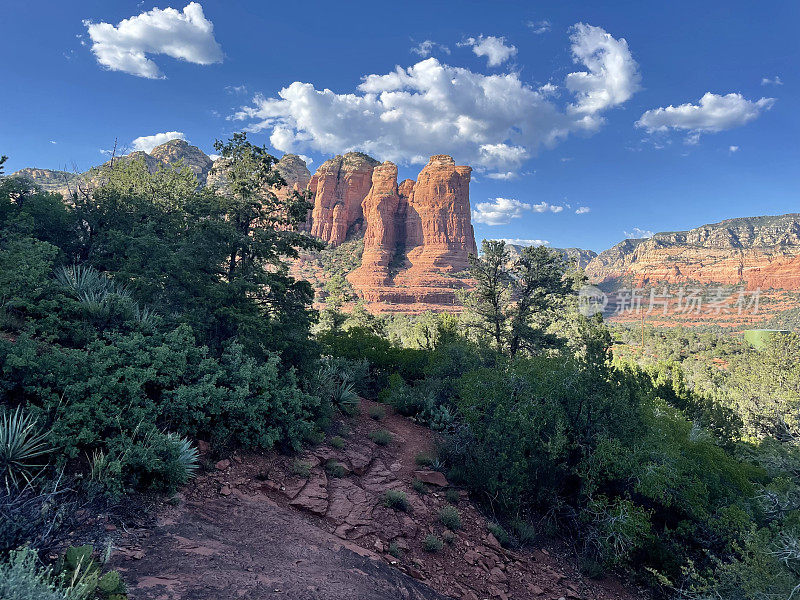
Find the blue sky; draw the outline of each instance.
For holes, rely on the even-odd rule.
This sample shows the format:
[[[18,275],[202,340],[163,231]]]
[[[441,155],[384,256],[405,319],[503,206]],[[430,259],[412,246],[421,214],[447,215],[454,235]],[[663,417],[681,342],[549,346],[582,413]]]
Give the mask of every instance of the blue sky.
[[[83,170],[102,161],[116,139],[130,149],[136,139],[175,131],[210,154],[214,139],[248,128],[253,142],[311,157],[311,171],[331,154],[357,148],[400,164],[400,177],[415,177],[429,154],[445,152],[474,167],[471,195],[477,237],[545,240],[553,246],[578,246],[600,251],[631,233],[684,229],[730,217],[797,212],[800,187],[800,127],[798,85],[800,2],[615,2],[611,7],[592,2],[307,2],[206,1],[190,5],[174,1],[165,3],[125,1],[5,3],[0,21],[0,153],[9,155],[7,173],[26,166]]]

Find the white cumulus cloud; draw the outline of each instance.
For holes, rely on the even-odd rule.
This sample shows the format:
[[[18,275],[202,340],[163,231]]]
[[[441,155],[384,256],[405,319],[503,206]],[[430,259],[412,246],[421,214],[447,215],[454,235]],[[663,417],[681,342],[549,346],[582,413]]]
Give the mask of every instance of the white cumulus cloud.
[[[478,38],[470,37],[457,45],[462,46],[471,46],[474,54],[480,57],[486,57],[488,66],[499,66],[513,56],[517,54],[517,48],[512,45],[506,45],[505,37],[487,36],[480,35]]]
[[[579,214],[577,215],[589,213],[592,210],[588,207],[584,206],[580,206],[575,210],[575,214]]]
[[[636,123],[637,127],[643,128],[649,133],[673,130],[683,130],[688,132],[687,143],[696,144],[701,134],[718,132],[741,126],[757,118],[762,112],[771,108],[775,102],[775,98],[762,98],[756,101],[746,100],[739,92],[722,95],[706,92],[697,104],[687,103],[676,106],[662,107],[646,111]]]
[[[131,148],[135,151],[143,151],[149,153],[157,146],[174,139],[187,140],[184,132],[172,131],[168,132],[158,133],[147,136],[141,136],[134,139],[131,143]]]
[[[585,66],[587,70],[568,74],[565,82],[566,88],[576,95],[576,102],[569,107],[570,111],[576,114],[585,116],[587,128],[596,127],[602,120],[595,116],[599,112],[624,103],[640,88],[641,77],[638,70],[638,65],[632,55],[624,38],[616,39],[601,28],[581,23],[573,25],[571,37],[573,61]]]
[[[122,71],[136,76],[154,79],[165,78],[158,65],[147,55],[164,55],[196,64],[205,65],[222,62],[223,54],[220,46],[214,38],[213,23],[206,18],[199,3],[191,2],[181,11],[171,8],[160,9],[156,8],[121,21],[115,26],[106,22],[95,23],[90,20],[83,21],[92,43],[92,51],[101,65],[111,70]]]
[[[601,94],[602,80],[615,89],[606,95],[614,101],[588,103],[588,89],[573,86],[580,112],[570,105],[558,106],[550,89],[540,90],[527,84],[514,72],[487,75],[447,64],[431,57],[406,68],[398,67],[388,73],[365,75],[356,90],[343,93],[317,88],[311,83],[297,81],[281,89],[274,98],[256,94],[251,105],[243,107],[230,118],[246,122],[247,131],[269,131],[271,145],[280,151],[297,153],[314,151],[330,155],[359,149],[377,158],[404,164],[424,164],[430,155],[444,153],[452,155],[459,162],[502,173],[512,172],[542,148],[552,147],[573,132],[594,131],[601,120],[598,113],[624,100],[614,75],[593,79],[591,94]],[[603,49],[585,53],[595,42],[582,41],[584,32],[609,47],[615,40],[601,29],[584,26],[573,34],[573,52],[578,63],[586,59],[587,76],[596,72],[595,63],[612,60],[598,57],[609,53]],[[628,53],[625,65],[635,64]],[[631,93],[636,86],[629,82],[626,88]],[[618,47],[615,56],[623,52]]]
[[[542,213],[549,212],[558,213],[563,211],[565,207],[558,205],[553,205],[546,202],[539,203],[533,204],[531,208],[538,213]]]
[[[631,239],[636,239],[649,238],[653,237],[654,233],[655,232],[637,227],[632,228],[632,230],[623,232],[626,238]]]
[[[499,197],[489,202],[478,203],[472,211],[472,219],[476,222],[492,226],[497,225],[507,224],[513,219],[521,217],[524,211],[532,209],[531,205],[515,199],[510,199]]]
[[[729,148],[729,152],[732,153],[738,152],[740,148],[736,145],[730,145]]]

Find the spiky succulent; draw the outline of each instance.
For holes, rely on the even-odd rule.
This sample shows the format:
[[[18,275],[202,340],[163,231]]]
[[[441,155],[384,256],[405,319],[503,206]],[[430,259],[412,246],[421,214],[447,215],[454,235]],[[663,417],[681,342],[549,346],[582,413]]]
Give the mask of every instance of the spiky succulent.
[[[12,484],[16,486],[22,481],[29,482],[34,476],[36,471],[43,466],[41,459],[52,450],[47,443],[47,435],[39,430],[36,419],[26,413],[19,407],[12,412],[8,412],[4,409],[0,418],[0,471],[7,487]]]

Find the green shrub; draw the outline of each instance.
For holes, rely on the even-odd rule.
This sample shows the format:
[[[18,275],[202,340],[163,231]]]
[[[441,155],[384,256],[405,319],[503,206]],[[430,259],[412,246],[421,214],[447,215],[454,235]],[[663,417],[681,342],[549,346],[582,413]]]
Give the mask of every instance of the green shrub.
[[[185,470],[187,480],[194,477],[199,467],[199,452],[187,438],[174,433],[167,433],[167,441],[176,447],[178,454],[177,460],[181,467]]]
[[[427,552],[432,553],[436,553],[442,550],[443,546],[442,540],[438,537],[432,534],[428,534],[425,538],[423,542],[423,549]]]
[[[440,523],[450,530],[459,530],[461,527],[461,521],[459,512],[454,506],[446,506],[440,509],[438,516]]]
[[[91,341],[84,349],[40,343],[24,333],[13,343],[0,337],[0,363],[6,365],[3,384],[5,392],[26,402],[31,415],[45,417],[52,423],[49,441],[58,449],[57,464],[101,451],[106,457],[105,478],[115,477],[118,482],[107,487],[116,491],[133,487],[171,490],[185,482],[193,471],[192,447],[181,440],[185,437],[208,440],[215,449],[233,445],[248,448],[271,448],[278,444],[287,449],[298,449],[314,429],[314,419],[321,409],[320,400],[300,391],[293,374],[282,370],[277,355],[261,362],[244,355],[242,347],[232,343],[217,360],[204,348],[196,345],[189,327],[181,326],[169,332],[109,332]],[[162,434],[165,429],[176,434]]]
[[[373,405],[369,407],[368,413],[369,417],[377,421],[383,420],[386,416],[386,412],[384,407],[379,405]]]
[[[303,478],[309,478],[311,474],[311,464],[305,461],[299,460],[295,460],[292,464],[292,473],[296,476]]]
[[[458,490],[453,488],[448,488],[445,493],[445,499],[450,503],[456,505],[459,503],[461,496]]]
[[[512,528],[517,539],[521,545],[526,546],[532,544],[536,538],[536,528],[531,524],[521,519],[515,519],[512,523]]]
[[[428,466],[432,465],[433,461],[433,457],[427,453],[418,453],[415,457],[415,463],[419,466]]]
[[[332,459],[327,461],[325,465],[325,470],[330,477],[337,478],[341,478],[347,476],[347,470],[344,465]]]
[[[415,491],[420,494],[424,495],[428,493],[428,489],[426,484],[422,480],[418,479],[414,479],[412,482],[412,486]]]
[[[93,591],[90,585],[82,580],[74,582],[66,582],[63,578],[53,574],[53,569],[40,566],[37,553],[33,550],[26,547],[16,551],[11,551],[7,561],[0,561],[0,598],[7,600],[87,600]]]
[[[124,581],[117,571],[102,572],[101,565],[92,558],[94,549],[90,544],[76,547],[69,547],[63,556],[58,562],[55,569],[60,581],[73,583],[78,582],[87,589],[87,598],[92,598],[96,595],[103,599],[114,600],[124,598],[127,590]]]
[[[345,441],[341,436],[336,436],[331,438],[329,442],[332,447],[339,450],[343,449],[345,446]]]
[[[402,558],[402,551],[396,542],[392,541],[389,545],[388,551],[390,555],[398,559]]]
[[[499,523],[494,522],[490,522],[486,525],[488,530],[503,547],[508,547],[512,544],[512,540],[508,533]]]
[[[383,499],[383,503],[386,507],[405,512],[409,511],[410,507],[407,496],[404,492],[396,490],[387,490],[384,494]]]
[[[369,433],[369,438],[375,443],[381,446],[386,446],[392,441],[393,437],[389,431],[384,429],[376,430]]]

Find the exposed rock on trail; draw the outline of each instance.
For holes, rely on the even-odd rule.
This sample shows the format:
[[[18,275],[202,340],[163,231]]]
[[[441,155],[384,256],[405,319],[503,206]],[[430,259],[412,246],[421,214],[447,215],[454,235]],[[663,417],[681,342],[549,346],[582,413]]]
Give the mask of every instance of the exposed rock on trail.
[[[437,600],[445,598],[426,586],[410,578],[366,552],[308,524],[299,514],[276,505],[264,497],[236,493],[232,497],[186,503],[182,508],[169,510],[162,518],[159,528],[146,537],[142,534],[122,538],[121,543],[137,543],[140,548],[120,551],[113,563],[123,574],[129,585],[131,600],[228,600],[238,598],[285,598],[293,600],[384,600],[388,598],[400,598],[412,600]]]
[[[345,422],[339,431],[345,443],[323,444],[297,457],[273,455],[237,455],[219,462],[184,490],[186,500],[180,507],[164,507],[158,528],[122,533],[115,563],[131,586],[131,600],[212,600],[245,597],[283,597],[295,599],[438,599],[446,596],[474,600],[486,598],[629,600],[648,597],[612,577],[599,582],[582,577],[570,555],[545,548],[512,550],[502,547],[487,528],[487,520],[466,498],[464,493],[449,496],[459,511],[461,526],[458,531],[447,531],[438,518],[442,508],[450,505],[443,492],[449,484],[443,474],[414,464],[416,455],[432,451],[432,432],[392,413],[379,424],[365,416],[371,403],[364,401],[361,416]],[[385,498],[388,490],[405,492],[408,508],[404,510],[388,507]],[[372,443],[367,434],[383,427],[392,433],[392,440],[386,447]],[[432,534],[447,542],[438,553],[425,552],[422,542]],[[415,479],[430,481],[424,489]]]

